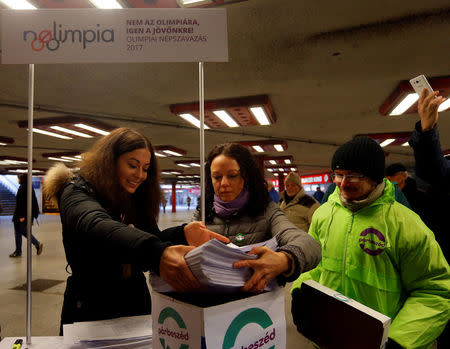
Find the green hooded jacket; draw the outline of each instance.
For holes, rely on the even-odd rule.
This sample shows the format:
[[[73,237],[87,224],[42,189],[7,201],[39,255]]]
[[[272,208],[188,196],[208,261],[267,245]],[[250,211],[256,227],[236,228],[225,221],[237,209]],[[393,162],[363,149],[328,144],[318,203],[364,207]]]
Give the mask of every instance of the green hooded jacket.
[[[335,190],[326,203],[315,211],[309,233],[322,245],[322,260],[316,268],[302,275],[294,283],[291,290],[300,287],[302,281],[310,278],[390,317],[392,321],[390,328],[389,337],[405,348],[428,349],[445,328],[450,316],[450,268],[433,234],[415,213],[401,204],[395,201],[394,186],[390,181],[385,180],[384,194],[374,202],[356,212],[352,212],[343,206],[339,198],[339,188]]]

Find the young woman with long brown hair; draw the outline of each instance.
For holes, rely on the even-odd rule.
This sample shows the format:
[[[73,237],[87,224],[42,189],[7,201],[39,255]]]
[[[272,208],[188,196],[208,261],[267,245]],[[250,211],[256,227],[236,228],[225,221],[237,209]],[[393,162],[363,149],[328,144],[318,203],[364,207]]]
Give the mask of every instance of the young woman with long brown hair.
[[[196,222],[160,231],[157,224],[161,196],[157,162],[153,147],[147,137],[129,128],[119,128],[102,138],[87,152],[83,154],[80,169],[77,175],[60,163],[47,172],[44,191],[46,195],[57,200],[61,218],[64,249],[71,274],[68,278],[61,317],[61,325],[78,321],[88,321],[151,313],[150,296],[143,271],[151,270],[157,273],[177,291],[186,291],[201,287],[190,271],[184,259],[184,255],[194,247],[213,237],[229,241],[206,229],[203,223]]]

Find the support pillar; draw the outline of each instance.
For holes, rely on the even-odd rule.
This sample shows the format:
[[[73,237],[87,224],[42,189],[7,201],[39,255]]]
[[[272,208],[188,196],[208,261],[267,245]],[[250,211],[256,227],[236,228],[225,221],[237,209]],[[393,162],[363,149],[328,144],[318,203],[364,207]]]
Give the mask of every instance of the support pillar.
[[[172,182],[172,191],[171,196],[172,212],[175,213],[176,211],[176,181]]]
[[[282,172],[280,172],[278,177],[279,183],[279,193],[283,192],[285,189],[284,183],[286,175]]]

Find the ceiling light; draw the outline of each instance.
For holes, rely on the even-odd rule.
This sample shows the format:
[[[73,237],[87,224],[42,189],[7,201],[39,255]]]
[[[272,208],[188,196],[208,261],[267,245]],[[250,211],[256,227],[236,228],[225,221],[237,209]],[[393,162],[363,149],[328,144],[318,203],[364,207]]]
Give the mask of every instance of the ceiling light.
[[[195,117],[192,114],[186,113],[182,114],[179,114],[180,117],[184,119],[198,128],[200,128],[200,121]],[[209,129],[209,127],[205,124],[204,123],[204,128],[207,129]]]
[[[182,154],[176,152],[171,150],[163,150],[164,153],[175,156],[182,156]]]
[[[123,7],[115,0],[90,0],[91,3],[98,8],[105,9],[120,9]]]
[[[391,138],[389,139],[384,140],[382,143],[380,143],[381,148],[382,147],[384,147],[390,144],[396,140]]]
[[[273,172],[274,176],[279,176],[279,174],[278,173],[274,173]]]
[[[286,159],[283,161],[287,164],[291,164],[291,160],[287,159]]]
[[[297,169],[295,168],[291,168],[289,169],[293,172],[297,171]]]
[[[0,165],[14,165],[27,164],[27,162],[26,161],[22,161],[7,159],[3,159],[5,160],[0,160]]]
[[[111,133],[106,131],[81,123],[78,123],[73,126],[75,126],[89,131],[102,135],[108,135]]]
[[[180,163],[176,164],[181,167],[190,168],[190,166],[186,164]]]
[[[270,123],[269,119],[266,114],[263,108],[261,107],[251,107],[250,109],[252,113],[255,117],[260,125],[270,125]]]
[[[226,111],[222,110],[213,111],[213,113],[223,121],[227,126],[232,127],[239,127],[239,126],[236,122]]]
[[[250,96],[231,98],[216,100],[207,100],[204,105],[205,121],[210,128],[236,127],[243,126],[258,126],[262,123],[267,125],[275,123],[277,119],[269,98],[267,95]],[[178,117],[183,117],[189,122],[199,128],[199,101],[189,103],[173,104],[169,106],[171,112]],[[260,121],[256,120],[255,113],[260,117]],[[219,4],[217,3],[223,0],[216,0],[215,4]],[[249,109],[252,108],[253,112]]]
[[[388,145],[393,146],[408,146],[408,140],[413,132],[407,131],[405,132],[394,132],[382,133],[362,134],[358,134],[354,136],[354,138],[362,136],[366,136],[371,138],[381,145],[379,146],[383,147]]]
[[[245,126],[254,126],[262,123],[267,125],[275,123],[277,119],[268,95],[263,95],[253,96],[230,98],[205,101],[205,121],[210,128],[234,127]],[[171,104],[169,107],[171,112],[178,117],[183,117],[198,128],[199,123],[198,120],[200,117],[199,104],[196,100],[195,102],[176,104]],[[260,121],[257,120],[254,113],[260,116]],[[215,0],[219,2],[224,0]],[[252,108],[253,112],[249,109]]]
[[[0,0],[0,2],[4,3],[7,6],[13,9],[19,9],[17,10],[24,9],[29,9],[27,10],[33,9],[37,9],[37,8],[25,0]]]
[[[274,147],[278,152],[280,152],[284,151],[284,149],[282,145],[280,144],[275,144]]]
[[[445,111],[446,110],[450,108],[450,99],[448,99],[445,101],[439,106],[438,111],[439,112]]]
[[[73,139],[73,138],[66,136],[51,132],[35,128],[33,128],[33,132],[34,132],[50,136],[63,139]]]
[[[398,115],[405,113],[414,114],[418,112],[418,105],[417,101],[420,96],[415,92],[409,80],[400,81],[396,87],[379,108],[380,115]],[[429,77],[428,80],[430,85],[434,91],[439,91],[439,96],[450,96],[450,76],[439,76],[437,77]],[[445,110],[443,105],[439,111]],[[449,101],[448,107],[450,107],[450,103]]]
[[[81,137],[88,138],[92,138],[92,136],[84,133],[79,132],[66,128],[58,126],[50,126],[50,128],[55,130],[67,133]]]
[[[0,143],[0,146],[6,146],[8,144],[4,143]]]
[[[21,173],[28,173],[28,170],[26,169],[8,169],[8,172]],[[32,172],[33,173],[42,173],[45,171],[33,169]]]
[[[193,167],[200,167],[200,164],[196,163],[191,163],[189,164]]]
[[[158,157],[167,157],[167,155],[160,153],[155,151],[155,155]]]
[[[270,172],[271,172],[275,171],[271,168],[266,169]]]
[[[209,4],[213,2],[213,0],[177,0],[178,5],[181,7],[191,7],[203,5]]]
[[[254,145],[253,148],[254,149],[258,152],[264,152],[263,148],[262,147],[258,145]]]
[[[269,160],[269,163],[273,165],[276,165],[278,163],[274,160]]]
[[[65,156],[61,156],[62,159],[65,159],[74,161],[78,161],[82,160],[80,158]]]
[[[82,156],[81,155],[78,155],[74,156],[75,158],[82,159]]]
[[[406,142],[401,145],[403,146],[409,146],[409,144],[410,143]]]
[[[61,158],[53,157],[48,157],[49,160],[59,161],[66,162],[72,162],[72,160],[65,159]]]
[[[407,110],[417,101],[419,97],[417,93],[410,93],[404,98],[390,114],[391,115],[400,115],[404,113]]]

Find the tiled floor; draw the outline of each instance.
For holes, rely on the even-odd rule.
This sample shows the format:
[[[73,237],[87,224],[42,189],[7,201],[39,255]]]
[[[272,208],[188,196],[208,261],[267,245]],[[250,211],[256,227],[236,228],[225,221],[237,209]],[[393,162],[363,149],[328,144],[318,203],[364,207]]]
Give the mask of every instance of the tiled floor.
[[[41,291],[32,291],[32,336],[58,336],[60,313],[67,274],[65,270],[66,262],[62,245],[60,220],[58,215],[47,215],[39,217],[39,225],[34,224],[33,233],[44,245],[43,252],[40,256],[36,256],[36,250],[32,248],[32,280],[43,279],[35,283],[34,287],[40,287]],[[26,238],[23,242],[23,253],[21,258],[9,258],[9,254],[14,251],[14,236],[11,216],[0,216],[0,315],[1,337],[26,336],[26,291],[19,289],[27,280]],[[286,289],[287,348],[312,349],[312,345],[298,333],[292,323],[290,312],[289,284]],[[189,221],[191,216],[192,212],[185,209],[179,209],[177,213],[171,213],[169,206],[165,214],[161,214],[159,224],[161,229]]]

